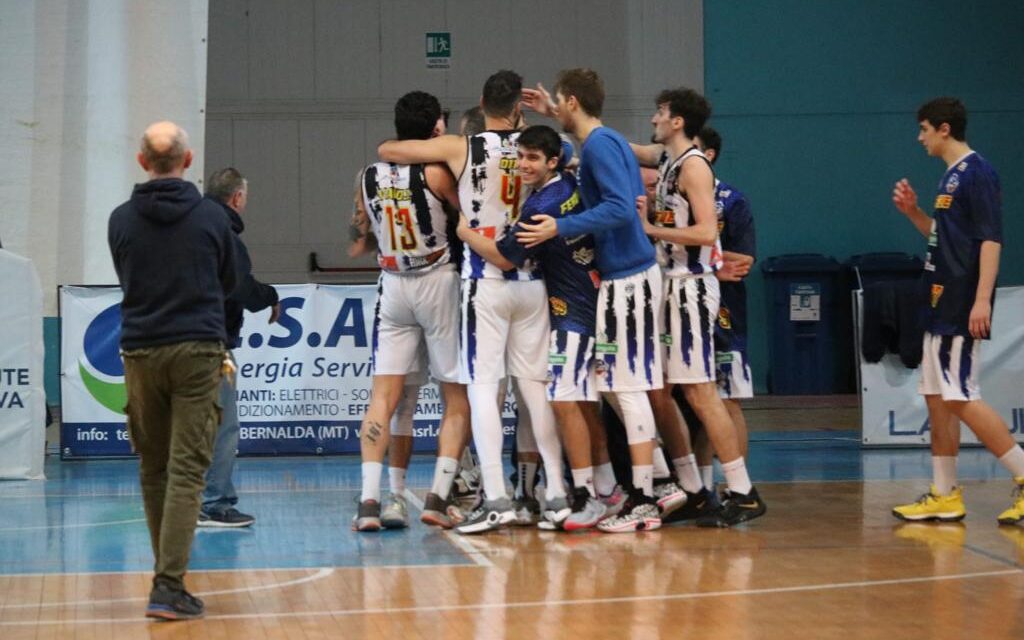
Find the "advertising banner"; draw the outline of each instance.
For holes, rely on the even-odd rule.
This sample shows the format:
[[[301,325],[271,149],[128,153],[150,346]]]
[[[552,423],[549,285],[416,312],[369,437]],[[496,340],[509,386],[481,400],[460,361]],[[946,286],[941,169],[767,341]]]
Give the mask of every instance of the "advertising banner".
[[[237,362],[236,387],[240,424],[239,454],[280,455],[359,453],[359,427],[368,406],[372,387],[370,360],[376,286],[356,285],[275,285],[281,299],[281,317],[276,324],[268,325],[269,311],[246,315],[240,343],[233,351]],[[68,287],[61,287],[62,347],[62,455],[66,458],[130,455],[124,415],[124,369],[119,355],[121,290],[117,287]],[[434,383],[420,387],[414,423],[414,451],[435,452],[436,438],[443,409],[440,391]],[[506,439],[512,434],[516,406],[510,393],[502,407]]]
[[[46,415],[43,379],[44,355],[42,328],[43,297],[39,278],[31,261],[0,248],[0,324],[3,328],[3,338],[0,342],[0,479],[42,479],[45,448]]]
[[[917,393],[920,370],[906,369],[895,354],[886,354],[878,364],[865,363],[858,346],[858,356],[862,407],[862,442],[866,445],[927,445],[930,441],[930,427],[923,397]],[[983,342],[981,348],[981,375],[979,381],[982,398],[1001,415],[1018,441],[1024,440],[1024,326],[1020,320],[1024,315],[1024,287],[1007,287],[997,289],[992,322],[992,339]],[[961,443],[977,444],[978,440],[965,425],[961,425]],[[860,293],[855,296],[855,317],[859,323]]]

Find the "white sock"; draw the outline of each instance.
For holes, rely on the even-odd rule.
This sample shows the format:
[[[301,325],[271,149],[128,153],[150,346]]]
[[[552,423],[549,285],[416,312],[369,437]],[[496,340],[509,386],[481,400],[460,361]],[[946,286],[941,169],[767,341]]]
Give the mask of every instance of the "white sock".
[[[447,499],[453,483],[458,466],[458,462],[454,458],[446,457],[438,457],[436,462],[432,485],[431,492],[439,496],[442,500]]]
[[[1013,475],[1015,479],[1024,478],[1024,449],[1019,445],[1015,445],[1009,451],[999,458],[999,462]]]
[[[479,466],[486,500],[496,500],[507,497],[502,463],[498,463],[489,465],[482,464]]]
[[[362,484],[362,491],[360,501],[373,500],[380,502],[381,494],[380,486],[383,468],[383,464],[379,462],[363,462],[361,466]]]
[[[407,469],[393,466],[389,466],[389,484],[390,492],[394,495],[400,495],[405,491],[406,485],[406,479]]]
[[[608,496],[614,491],[616,484],[616,480],[612,464],[609,462],[594,467],[594,480],[595,488],[599,495],[604,496]]]
[[[933,476],[933,482],[937,494],[942,496],[949,495],[953,490],[956,485],[957,479],[957,457],[953,456],[932,456]]]
[[[497,403],[495,401],[498,391],[498,383],[474,383],[466,386],[470,403],[473,441],[475,445],[485,494],[488,501],[508,497],[505,489],[502,462],[503,429]]]
[[[713,465],[708,465],[704,466],[698,466],[701,478],[702,484],[710,490],[714,483],[713,477]]]
[[[681,484],[684,490],[690,493],[698,493],[704,485],[699,472],[694,453],[687,456],[675,459],[672,461]]]
[[[743,457],[742,456],[730,462],[722,464],[723,472],[730,492],[746,495],[750,493],[752,485],[748,475]]]
[[[642,491],[645,496],[649,497],[653,497],[653,465],[632,465],[632,475],[634,487]]]
[[[572,469],[572,473],[573,483],[575,488],[585,487],[592,498],[596,496],[594,477],[594,470],[592,466],[579,469]]]
[[[517,481],[514,493],[514,497],[518,499],[535,497],[534,492],[537,476],[538,462],[519,461],[517,464]]]
[[[665,454],[663,450],[660,446],[656,446],[653,453],[653,476],[657,479],[662,479],[669,478],[671,474],[670,470],[668,466]]]
[[[553,412],[547,399],[546,382],[516,378],[516,385],[520,398],[526,406],[537,447],[543,461],[545,473],[545,496],[547,500],[566,497],[562,446],[559,437]]]

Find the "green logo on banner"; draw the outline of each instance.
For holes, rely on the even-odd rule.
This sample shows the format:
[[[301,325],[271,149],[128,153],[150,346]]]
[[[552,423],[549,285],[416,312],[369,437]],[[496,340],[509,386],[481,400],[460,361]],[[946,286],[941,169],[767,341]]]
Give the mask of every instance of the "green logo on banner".
[[[124,367],[120,356],[119,345],[121,334],[121,310],[120,303],[107,307],[92,320],[86,329],[83,340],[84,362],[79,361],[79,371],[85,388],[100,405],[117,414],[123,414],[127,396],[124,380]],[[98,373],[114,381],[109,382],[99,378]]]

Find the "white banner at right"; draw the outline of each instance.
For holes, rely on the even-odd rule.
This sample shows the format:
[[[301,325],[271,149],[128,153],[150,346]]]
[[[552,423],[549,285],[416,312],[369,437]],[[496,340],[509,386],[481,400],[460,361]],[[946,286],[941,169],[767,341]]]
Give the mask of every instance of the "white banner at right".
[[[929,445],[930,431],[924,399],[917,393],[920,369],[907,369],[895,354],[886,354],[880,362],[873,364],[864,362],[858,341],[857,350],[862,412],[862,444],[870,446],[905,445]],[[992,325],[993,339],[983,342],[981,347],[982,365],[980,381],[982,398],[1001,415],[1018,441],[1024,433],[1024,321],[1024,287],[1006,287],[997,289]],[[961,443],[978,445],[978,440],[965,424],[961,426]],[[854,292],[854,319],[860,319],[861,293]]]

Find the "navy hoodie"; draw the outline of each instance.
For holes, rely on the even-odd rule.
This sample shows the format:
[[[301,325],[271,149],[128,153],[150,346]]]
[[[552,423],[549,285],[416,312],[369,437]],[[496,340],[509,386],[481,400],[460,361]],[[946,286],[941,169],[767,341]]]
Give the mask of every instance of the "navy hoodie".
[[[234,348],[238,346],[241,328],[243,324],[243,310],[257,312],[277,304],[280,300],[277,291],[272,286],[259,282],[252,274],[252,264],[246,247],[240,237],[245,227],[244,223],[240,215],[228,205],[221,203],[217,199],[209,198],[224,210],[234,234],[237,254],[237,286],[225,301],[225,312],[226,328],[229,348]]]
[[[171,344],[194,340],[226,342],[224,303],[226,296],[234,289],[237,278],[237,249],[230,223],[220,205],[203,198],[193,184],[177,178],[165,178],[136,185],[130,199],[112,212],[108,227],[108,240],[116,272],[123,291],[121,345],[124,350]]]

